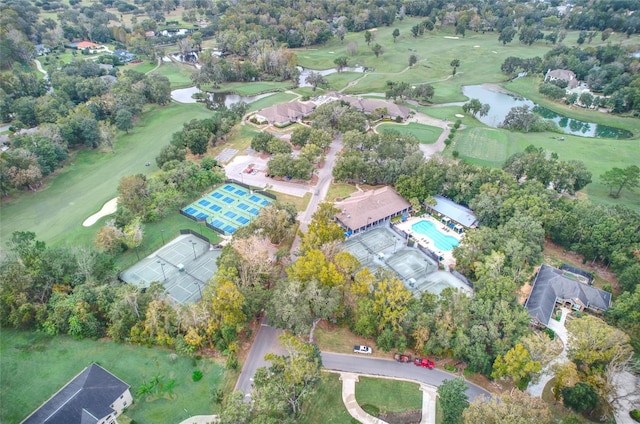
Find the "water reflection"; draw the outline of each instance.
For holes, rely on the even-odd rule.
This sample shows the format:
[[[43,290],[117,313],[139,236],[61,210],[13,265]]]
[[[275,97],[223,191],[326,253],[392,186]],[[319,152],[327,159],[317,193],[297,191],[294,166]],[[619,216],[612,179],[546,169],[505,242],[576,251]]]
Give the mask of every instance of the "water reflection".
[[[477,98],[484,104],[490,104],[490,109],[489,114],[483,117],[477,116],[480,121],[492,127],[497,127],[502,123],[512,107],[521,107],[526,105],[533,109],[534,112],[546,119],[554,121],[562,131],[568,134],[576,135],[586,137],[622,139],[632,137],[632,133],[626,130],[573,119],[536,105],[531,101],[527,99],[507,93],[496,90],[491,90],[481,85],[463,86],[463,93],[470,98]]]

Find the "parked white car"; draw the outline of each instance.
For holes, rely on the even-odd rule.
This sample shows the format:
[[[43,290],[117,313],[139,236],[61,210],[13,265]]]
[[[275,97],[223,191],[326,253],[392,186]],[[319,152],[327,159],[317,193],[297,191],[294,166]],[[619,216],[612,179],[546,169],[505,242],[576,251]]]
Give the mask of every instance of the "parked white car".
[[[373,353],[372,348],[368,346],[358,345],[359,346],[354,346],[354,353],[371,354]]]

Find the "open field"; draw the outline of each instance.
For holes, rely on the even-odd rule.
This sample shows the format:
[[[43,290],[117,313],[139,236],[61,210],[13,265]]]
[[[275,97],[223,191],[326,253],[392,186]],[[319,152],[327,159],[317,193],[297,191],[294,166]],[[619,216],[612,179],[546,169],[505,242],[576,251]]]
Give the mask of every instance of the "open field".
[[[190,77],[196,69],[192,66],[170,62],[172,63],[163,62],[159,68],[152,72],[152,74],[166,76],[170,81],[172,89],[185,88],[191,87],[194,85]]]
[[[405,125],[402,125],[390,123],[385,123],[380,125],[376,128],[378,132],[391,131],[396,131],[401,134],[408,134],[417,138],[421,144],[432,144],[436,142],[438,138],[443,132],[442,128],[434,127],[416,123],[409,123]]]
[[[338,198],[343,199],[347,197],[358,190],[353,185],[344,183],[335,183],[335,182],[330,185],[330,187],[325,200],[332,202],[337,201]]]
[[[158,348],[142,348],[135,345],[119,344],[104,340],[75,340],[68,336],[48,337],[41,333],[19,331],[3,329],[0,341],[0,355],[2,359],[0,366],[0,393],[3,400],[0,406],[0,422],[19,422],[45,401],[85,367],[96,362],[130,385],[134,401],[126,415],[141,423],[162,422],[177,423],[190,415],[214,413],[215,404],[210,399],[211,388],[222,385],[226,376],[223,367],[208,359],[196,361],[190,358],[178,356],[175,360],[171,359],[171,351]],[[175,379],[174,395],[172,399],[162,397],[154,400],[139,399],[135,394],[140,385],[147,383],[155,376],[161,376],[164,382]],[[205,376],[200,382],[193,382],[191,377],[194,370],[201,370]]]
[[[515,56],[525,58],[544,55],[552,46],[540,41],[530,46],[523,45],[516,40],[504,46],[497,40],[498,34],[488,32],[484,34],[468,31],[465,37],[455,36],[453,27],[432,31],[419,38],[413,38],[410,32],[411,27],[421,20],[411,18],[406,18],[388,27],[377,28],[373,33],[375,38],[372,43],[378,43],[384,47],[384,53],[377,59],[364,40],[364,32],[347,34],[343,42],[336,38],[330,40],[318,49],[295,49],[299,65],[309,68],[321,70],[334,67],[333,60],[337,57],[344,56],[348,57],[348,66],[365,66],[371,70],[362,80],[345,91],[351,93],[383,92],[387,81],[403,81],[411,84],[430,83],[435,87],[434,102],[438,103],[465,100],[460,88],[465,85],[504,81],[506,77],[500,70],[501,65],[508,56]],[[640,43],[640,37],[635,36],[628,39],[623,35],[616,35],[607,41],[615,44],[632,45]],[[564,44],[572,46],[576,44],[578,32],[569,32]],[[454,59],[459,59],[461,64],[456,75],[452,77],[450,62]],[[357,52],[351,57],[347,52],[347,45],[351,42],[357,43]],[[415,54],[418,58],[418,63],[411,68],[407,68],[410,54]],[[400,35],[394,44],[392,34],[395,28],[399,29]],[[589,46],[595,46],[603,44],[597,36]]]
[[[403,412],[421,409],[423,395],[419,388],[419,384],[410,382],[388,379],[365,377],[359,377],[359,381],[356,385],[356,400],[361,406],[367,404],[377,406],[381,411],[394,412]]]
[[[323,372],[315,393],[305,401],[301,415],[296,420],[301,424],[349,424],[358,423],[349,414],[342,400],[342,383],[339,379],[340,375],[335,373]]]
[[[100,209],[105,202],[116,196],[118,183],[122,177],[138,173],[149,174],[156,172],[155,157],[170,140],[172,133],[182,127],[182,123],[192,119],[208,117],[211,113],[201,104],[180,105],[173,104],[163,107],[152,107],[144,113],[135,128],[127,134],[120,133],[115,144],[115,153],[103,153],[93,150],[79,150],[69,164],[48,180],[45,186],[36,192],[22,193],[9,200],[3,200],[0,206],[2,221],[0,228],[0,240],[3,247],[13,231],[34,231],[39,240],[54,244],[87,245],[92,243],[96,232],[103,220],[91,227],[85,228],[80,225],[86,218]],[[151,166],[145,167],[145,161],[151,162]],[[189,220],[185,218],[185,227]]]
[[[250,104],[247,111],[252,112],[277,104],[287,102],[298,97],[294,94],[280,92],[258,100]]]

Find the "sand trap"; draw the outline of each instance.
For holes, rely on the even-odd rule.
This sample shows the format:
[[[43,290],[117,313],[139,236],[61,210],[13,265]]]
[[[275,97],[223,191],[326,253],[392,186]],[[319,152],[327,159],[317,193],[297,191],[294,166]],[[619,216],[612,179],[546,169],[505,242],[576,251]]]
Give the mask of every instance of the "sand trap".
[[[331,51],[330,50],[329,54],[335,54],[335,52]]]
[[[497,54],[497,52],[496,51],[492,51],[492,53]]]
[[[462,114],[455,114],[455,117],[460,118],[464,118],[464,115]]]
[[[85,228],[91,226],[97,222],[101,218],[108,215],[115,213],[117,209],[117,197],[112,199],[105,203],[101,210],[87,218],[82,224]]]
[[[456,36],[444,36],[445,39],[456,39],[456,40],[460,38]]]
[[[477,45],[472,46],[475,48],[479,48],[481,46]]]

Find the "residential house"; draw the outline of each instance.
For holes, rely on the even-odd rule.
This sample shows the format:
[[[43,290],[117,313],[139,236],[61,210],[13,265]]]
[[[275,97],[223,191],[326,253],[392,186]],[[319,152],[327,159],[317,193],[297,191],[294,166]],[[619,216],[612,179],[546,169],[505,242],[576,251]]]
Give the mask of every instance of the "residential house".
[[[567,89],[570,90],[575,88],[579,85],[579,81],[573,71],[564,69],[559,69],[553,70],[549,69],[546,74],[544,80],[545,82],[550,81],[561,80],[567,82]]]
[[[51,52],[51,49],[47,46],[43,44],[37,44],[34,46],[37,57],[38,56],[42,56],[47,54]]]
[[[543,264],[538,271],[531,291],[524,305],[530,314],[532,322],[537,325],[548,326],[557,304],[579,311],[588,310],[599,313],[607,310],[611,304],[611,293],[599,289],[579,281],[580,277],[568,271],[559,269]]]
[[[110,424],[117,423],[116,419],[132,401],[132,396],[130,392],[130,386],[97,364],[93,363],[82,371],[23,421],[23,424]]]
[[[278,127],[282,127],[291,124],[309,116],[315,109],[315,104],[311,102],[303,102],[295,100],[291,102],[279,104],[263,109],[255,113],[254,118],[260,123],[268,122],[268,123]]]
[[[113,53],[118,59],[121,63],[128,63],[135,59],[136,55],[135,54],[123,49],[118,49],[113,52]]]
[[[378,116],[380,118],[400,119],[405,120],[410,114],[410,109],[404,106],[398,105],[391,101],[380,99],[364,98],[349,96],[344,96],[338,99],[344,101],[345,101],[358,110],[366,114]]]
[[[357,233],[370,227],[389,220],[394,217],[408,213],[411,208],[411,204],[390,187],[385,186],[379,189],[355,193],[346,199],[335,204],[335,207],[341,211],[336,215],[337,223],[342,226],[348,235]]]

